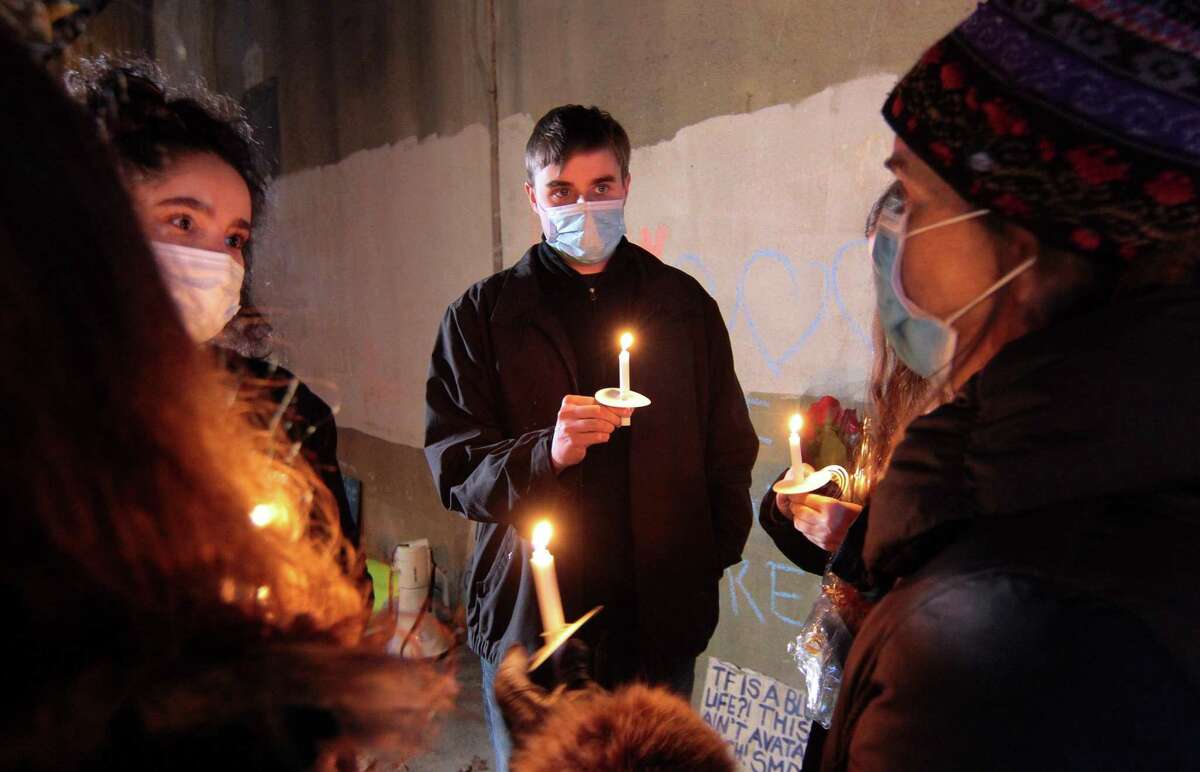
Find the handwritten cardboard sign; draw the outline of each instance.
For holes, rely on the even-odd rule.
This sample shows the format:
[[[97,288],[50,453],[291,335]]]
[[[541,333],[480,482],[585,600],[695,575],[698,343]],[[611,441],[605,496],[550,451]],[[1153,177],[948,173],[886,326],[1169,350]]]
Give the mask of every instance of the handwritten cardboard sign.
[[[704,720],[729,742],[741,767],[752,772],[800,772],[811,723],[803,715],[804,692],[771,678],[710,656],[700,714]]]

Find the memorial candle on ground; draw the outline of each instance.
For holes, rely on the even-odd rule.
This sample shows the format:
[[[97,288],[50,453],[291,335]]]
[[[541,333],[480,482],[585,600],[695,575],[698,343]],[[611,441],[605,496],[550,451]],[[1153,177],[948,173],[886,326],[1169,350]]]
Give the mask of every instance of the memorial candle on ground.
[[[628,349],[632,346],[633,340],[633,336],[627,332],[622,335],[620,340],[621,350],[619,357],[619,388],[622,393],[626,393],[631,390],[630,373],[630,354]]]
[[[800,431],[803,425],[803,419],[800,414],[796,414],[791,417],[790,422],[789,446],[791,463],[791,468],[796,479],[803,478],[803,464]]]
[[[557,581],[553,555],[547,549],[552,532],[552,527],[549,521],[540,521],[535,526],[532,537],[534,550],[531,560],[534,583],[545,635],[550,636],[562,629],[565,624],[563,608]]]

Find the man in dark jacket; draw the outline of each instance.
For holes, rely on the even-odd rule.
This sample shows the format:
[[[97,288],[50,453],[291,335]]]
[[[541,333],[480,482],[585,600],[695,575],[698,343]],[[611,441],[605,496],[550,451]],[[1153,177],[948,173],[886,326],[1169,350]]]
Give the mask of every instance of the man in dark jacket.
[[[624,239],[623,207],[629,184],[629,140],[617,122],[599,109],[568,106],[554,109],[539,121],[526,148],[527,194],[546,236],[514,266],[475,285],[449,307],[438,334],[427,386],[426,454],[445,506],[476,522],[476,546],[466,576],[469,647],[483,659],[485,700],[501,769],[507,758],[507,738],[490,688],[496,665],[509,645],[540,648],[542,627],[529,565],[532,521],[545,517],[553,521],[555,558],[566,619],[574,620],[598,604],[606,608],[580,632],[594,653],[594,676],[605,687],[641,678],[691,695],[695,657],[705,649],[718,617],[717,584],[725,568],[738,562],[753,519],[748,490],[758,444],[734,368],[727,331],[715,301],[691,278]],[[626,412],[598,405],[591,395],[618,382],[618,339],[623,332],[633,333],[632,388],[653,400],[621,428]]]

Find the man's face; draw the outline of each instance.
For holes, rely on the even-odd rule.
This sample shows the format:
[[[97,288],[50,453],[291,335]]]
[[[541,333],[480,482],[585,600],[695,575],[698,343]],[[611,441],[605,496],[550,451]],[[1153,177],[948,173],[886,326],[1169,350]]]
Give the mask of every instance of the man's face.
[[[549,165],[539,170],[531,183],[525,185],[531,208],[537,215],[539,205],[543,209],[573,204],[583,201],[623,200],[628,194],[630,178],[626,176],[622,177],[620,165],[613,151],[609,147],[574,152],[560,165]]]

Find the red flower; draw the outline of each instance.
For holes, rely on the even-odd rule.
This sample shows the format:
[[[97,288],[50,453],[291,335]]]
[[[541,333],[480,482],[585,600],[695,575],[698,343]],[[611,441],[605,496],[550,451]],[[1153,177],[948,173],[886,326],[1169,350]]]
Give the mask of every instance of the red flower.
[[[1014,114],[1012,109],[1007,103],[1000,99],[993,99],[983,104],[982,109],[993,132],[1000,136],[1012,135],[1017,137],[1027,133],[1028,125],[1025,119]]]
[[[915,116],[911,116],[906,123],[906,127],[909,132],[915,131],[918,125],[918,122]]]
[[[975,111],[979,109],[979,105],[977,89],[974,87],[968,88],[964,101],[969,110]]]
[[[1132,243],[1125,243],[1120,247],[1119,254],[1124,259],[1129,260],[1135,257],[1138,249],[1136,245]]]
[[[891,113],[894,118],[898,118],[903,111],[904,105],[903,97],[898,93],[893,100],[891,108]]]
[[[1161,173],[1153,180],[1145,184],[1144,188],[1146,192],[1160,204],[1166,206],[1173,206],[1189,202],[1195,198],[1195,191],[1191,177],[1178,171],[1169,170]]]
[[[928,65],[935,64],[941,61],[944,53],[943,44],[939,42],[927,50],[922,56],[919,62],[920,65]]]
[[[1031,214],[1031,210],[1028,204],[1022,198],[1010,193],[1004,193],[997,197],[993,202],[995,207],[1002,213],[1009,216],[1027,216]]]
[[[951,62],[942,66],[941,71],[941,82],[944,89],[949,90],[957,90],[962,88],[965,84],[965,75],[961,67],[957,63]]]
[[[954,159],[954,153],[946,144],[940,141],[935,141],[929,145],[930,151],[945,165],[950,165]]]
[[[1039,154],[1042,161],[1048,162],[1054,159],[1057,153],[1055,146],[1051,141],[1045,138],[1041,138],[1038,143]]]
[[[1073,149],[1066,154],[1076,174],[1088,184],[1099,185],[1126,178],[1130,164],[1117,162],[1118,154],[1115,148],[1092,145],[1086,147]]]
[[[813,428],[824,426],[828,422],[836,422],[840,416],[841,410],[840,402],[832,396],[823,396],[808,409],[809,423]]]
[[[1074,243],[1081,248],[1088,251],[1094,250],[1100,245],[1101,240],[1098,234],[1091,230],[1086,228],[1078,228],[1072,233],[1071,238]]]

